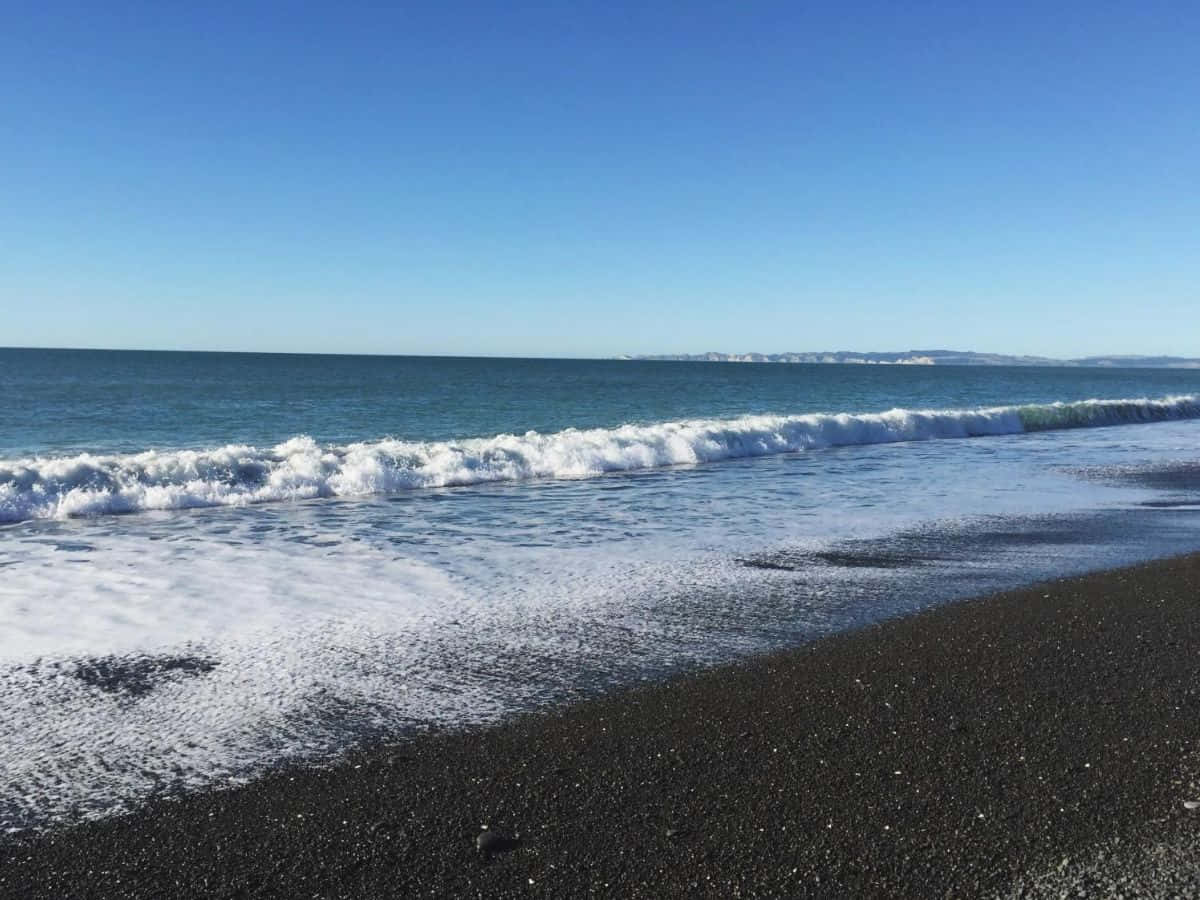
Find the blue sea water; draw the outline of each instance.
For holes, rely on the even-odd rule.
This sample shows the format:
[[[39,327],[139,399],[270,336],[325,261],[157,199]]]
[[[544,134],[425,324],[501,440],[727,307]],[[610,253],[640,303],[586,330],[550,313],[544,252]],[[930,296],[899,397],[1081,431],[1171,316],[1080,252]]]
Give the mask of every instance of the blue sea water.
[[[210,448],[228,444],[270,446],[298,435],[340,444],[385,438],[433,441],[638,424],[647,425],[687,419],[729,419],[749,414],[868,413],[892,409],[958,409],[1103,398],[1158,397],[1200,393],[1200,370],[990,367],[854,366],[519,359],[505,359],[0,349],[0,457],[78,453],[133,453],[147,449]]]
[[[282,761],[327,759],[363,740],[396,739],[431,724],[473,723],[696,665],[710,664],[997,588],[1200,547],[1200,370],[1172,370],[743,364],[0,350],[0,827],[21,828],[108,814],[157,795],[245,780]]]

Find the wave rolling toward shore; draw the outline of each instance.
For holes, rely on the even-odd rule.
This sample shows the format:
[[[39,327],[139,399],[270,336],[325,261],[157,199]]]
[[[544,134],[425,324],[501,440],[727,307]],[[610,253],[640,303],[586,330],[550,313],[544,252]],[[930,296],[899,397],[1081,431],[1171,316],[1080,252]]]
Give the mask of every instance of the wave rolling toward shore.
[[[786,453],[829,447],[1015,434],[1042,431],[1200,418],[1200,398],[1192,394],[1159,398],[1121,399],[938,410],[893,409],[882,413],[821,413],[789,416],[751,415],[728,419],[701,419],[616,427],[442,441],[382,440],[323,446],[308,436],[298,436],[270,448],[236,444],[208,450],[153,450],[123,455],[91,455],[0,460],[0,522],[152,510],[241,505],[274,501],[390,493],[414,489],[548,478],[580,478],[610,473]]]

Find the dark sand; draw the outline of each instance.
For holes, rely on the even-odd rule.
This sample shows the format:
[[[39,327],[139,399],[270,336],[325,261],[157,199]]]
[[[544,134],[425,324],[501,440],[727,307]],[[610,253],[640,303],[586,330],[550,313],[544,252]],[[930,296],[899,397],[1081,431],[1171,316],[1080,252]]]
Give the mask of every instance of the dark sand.
[[[1198,889],[1200,810],[1186,810],[1184,800],[1200,800],[1200,556],[1191,556],[956,604],[782,653],[475,731],[441,734],[356,754],[331,769],[290,769],[245,787],[159,804],[137,814],[42,835],[0,839],[0,896],[32,897],[714,896],[975,896],[1021,892],[1189,896]],[[476,839],[484,822],[520,844],[492,856],[476,852]],[[1136,869],[1143,880],[1113,886]]]

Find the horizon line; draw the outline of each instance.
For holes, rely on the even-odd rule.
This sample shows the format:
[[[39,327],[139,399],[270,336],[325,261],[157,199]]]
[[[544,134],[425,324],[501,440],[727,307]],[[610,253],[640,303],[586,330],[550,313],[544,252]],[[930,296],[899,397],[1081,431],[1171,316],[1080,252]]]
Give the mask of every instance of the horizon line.
[[[1092,353],[1080,356],[1050,357],[1038,354],[950,348],[912,348],[905,350],[854,350],[720,351],[712,350],[691,352],[687,351],[644,354],[623,353],[604,356],[562,356],[511,354],[482,354],[435,352],[424,353],[368,351],[260,350],[79,346],[0,345],[0,351],[98,352],[111,353],[182,353],[220,355],[312,356],[400,358],[541,360],[554,361],[713,362],[741,362],[733,360],[673,359],[669,357],[696,357],[712,354],[727,356],[759,355],[763,356],[835,354],[867,354],[876,355],[926,353],[937,352],[1037,359],[1065,363],[1089,359],[1122,359],[1170,358],[1184,360],[1196,360],[1200,357],[1166,353]],[[810,363],[821,366],[827,363]]]

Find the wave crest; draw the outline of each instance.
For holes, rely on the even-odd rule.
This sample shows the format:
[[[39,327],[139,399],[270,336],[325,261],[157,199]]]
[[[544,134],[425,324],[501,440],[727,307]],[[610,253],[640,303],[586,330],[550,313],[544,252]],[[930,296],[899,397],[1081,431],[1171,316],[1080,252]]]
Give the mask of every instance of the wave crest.
[[[1200,398],[1190,395],[1157,399],[1103,400],[959,410],[894,410],[869,414],[834,413],[791,416],[747,416],[724,420],[694,420],[541,434],[536,432],[442,442],[418,442],[393,439],[323,446],[307,436],[295,437],[267,450],[239,444],[208,450],[145,451],[139,454],[0,460],[0,521],[48,518],[396,492],[413,489],[544,478],[580,478],[607,473],[793,452],[824,447],[1009,434],[1033,431],[1200,418]]]

